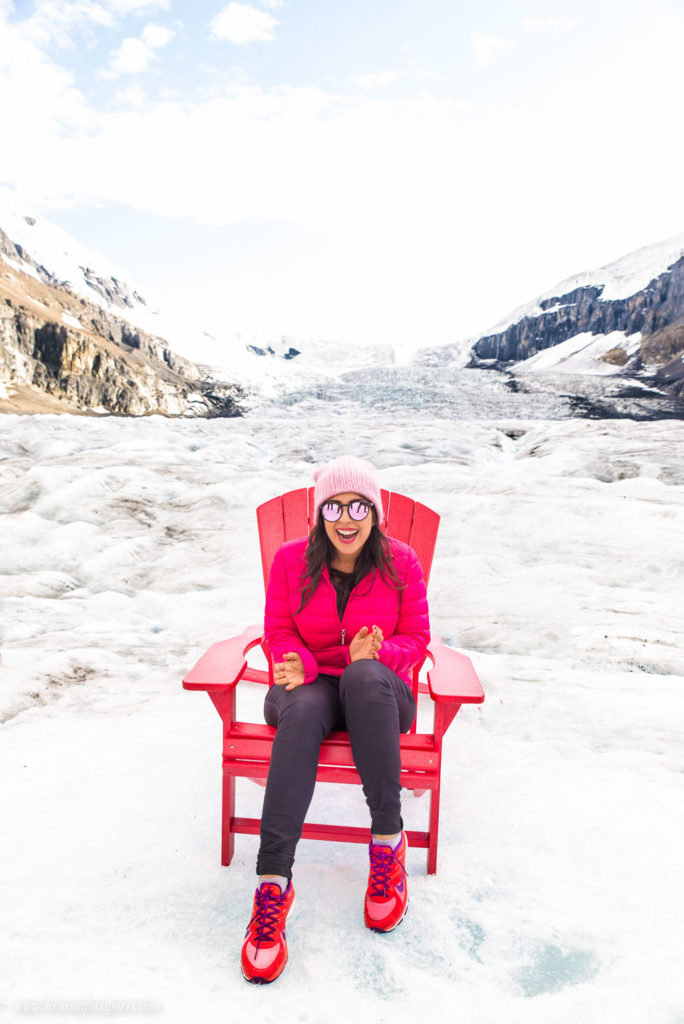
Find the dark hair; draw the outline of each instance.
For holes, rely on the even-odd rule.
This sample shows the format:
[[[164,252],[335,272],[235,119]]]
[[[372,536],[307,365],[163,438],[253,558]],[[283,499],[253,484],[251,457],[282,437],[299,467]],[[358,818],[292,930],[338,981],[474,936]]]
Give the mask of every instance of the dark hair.
[[[378,526],[376,513],[373,507],[373,525],[370,533],[358,556],[354,570],[354,578],[357,583],[376,568],[383,580],[400,591],[405,589],[396,571],[388,537]],[[302,593],[301,602],[296,614],[300,612],[313,595],[319,583],[324,566],[330,565],[335,553],[335,549],[326,532],[323,517],[319,514],[317,521],[309,536],[309,540],[305,552],[306,566],[301,577]]]

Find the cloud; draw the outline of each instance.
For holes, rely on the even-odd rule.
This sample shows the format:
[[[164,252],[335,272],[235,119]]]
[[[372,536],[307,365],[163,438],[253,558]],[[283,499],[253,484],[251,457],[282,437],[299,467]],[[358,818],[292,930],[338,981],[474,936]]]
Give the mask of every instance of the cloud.
[[[2,178],[17,184],[43,208],[71,203],[112,203],[175,220],[223,226],[243,223],[249,233],[258,223],[276,236],[282,228],[293,242],[291,256],[272,275],[284,295],[300,273],[301,288],[292,288],[292,306],[306,307],[310,297],[312,319],[325,304],[330,320],[340,314],[338,335],[345,327],[341,317],[367,327],[375,316],[378,336],[401,329],[426,342],[444,340],[444,332],[482,329],[510,308],[584,266],[600,264],[683,227],[680,169],[684,160],[682,134],[671,130],[679,122],[680,22],[653,27],[575,78],[517,108],[512,102],[466,110],[459,99],[431,97],[427,88],[412,96],[351,89],[347,94],[322,88],[259,88],[233,85],[209,96],[185,92],[178,100],[124,88],[138,79],[121,77],[121,104],[93,109],[67,71],[52,61],[21,32],[20,24],[0,18],[0,105],[5,133]],[[658,142],[658,160],[653,157],[653,146],[632,146],[625,157],[625,139],[633,138],[635,125],[647,125],[650,137]],[[580,143],[568,144],[568,125],[581,125]],[[265,285],[255,272],[254,295]],[[504,307],[489,307],[493,293]],[[296,248],[300,236],[309,249]]]
[[[168,11],[170,4],[170,0],[103,0],[105,6],[119,16],[123,16],[131,14],[139,15],[153,10]]]
[[[539,34],[545,32],[557,33],[570,31],[575,28],[575,23],[571,20],[559,18],[524,18],[522,23],[525,31],[529,34]]]
[[[21,23],[23,37],[43,47],[51,45],[66,48],[74,45],[74,36],[77,32],[88,31],[97,28],[114,28],[115,19],[110,10],[96,0],[73,0],[66,2],[59,0],[38,0],[32,15]]]
[[[26,155],[33,150],[32,160],[40,158],[35,147],[39,140],[49,140],[57,135],[66,138],[81,131],[88,131],[96,122],[96,118],[83,96],[75,87],[72,74],[48,58],[34,40],[33,34],[5,21],[0,11],[0,106],[3,130],[8,138],[20,141]],[[6,146],[3,153],[4,170],[11,180],[12,172],[4,160],[11,148]],[[22,176],[19,172],[16,180],[20,183]]]
[[[275,31],[278,21],[269,14],[250,5],[236,2],[230,2],[227,7],[213,18],[210,24],[211,33],[214,38],[225,39],[235,44],[242,45],[257,41],[269,42],[275,38]]]
[[[473,64],[478,67],[485,67],[489,65],[494,54],[513,47],[513,40],[508,38],[475,32],[471,36],[471,42],[473,58]]]
[[[356,75],[352,77],[351,81],[363,90],[370,91],[377,89],[387,88],[398,80],[399,76],[398,72],[394,71],[387,71]]]
[[[55,45],[62,48],[74,46],[74,36],[78,33],[92,34],[93,30],[100,28],[116,28],[119,19],[128,15],[138,15],[155,10],[168,10],[170,0],[36,0],[33,13],[21,23],[24,35],[40,46]],[[10,13],[13,5],[7,0],[0,0],[0,13]]]
[[[145,92],[140,86],[136,84],[116,91],[115,97],[120,103],[141,109],[146,105],[147,100],[147,96]]]
[[[112,52],[108,75],[127,74],[137,74],[148,70],[152,63],[158,59],[155,51],[167,45],[174,38],[174,30],[153,24],[148,24],[139,38],[131,37],[125,38],[118,49]]]

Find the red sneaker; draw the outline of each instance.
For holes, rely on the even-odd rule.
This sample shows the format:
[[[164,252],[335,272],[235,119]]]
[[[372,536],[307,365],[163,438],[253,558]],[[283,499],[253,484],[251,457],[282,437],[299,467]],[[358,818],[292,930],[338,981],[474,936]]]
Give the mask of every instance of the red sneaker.
[[[273,882],[263,882],[255,892],[252,916],[247,927],[241,955],[241,969],[246,980],[255,984],[267,984],[277,979],[284,969],[287,962],[288,954],[285,930],[285,922],[294,900],[294,891],[291,880],[285,892],[281,892],[280,886]]]
[[[394,850],[388,845],[375,844],[371,841],[369,846],[370,864],[369,880],[365,898],[364,918],[366,926],[373,931],[386,932],[393,930],[401,921],[406,913],[408,898],[405,858],[407,845],[406,834],[402,832],[401,837]]]

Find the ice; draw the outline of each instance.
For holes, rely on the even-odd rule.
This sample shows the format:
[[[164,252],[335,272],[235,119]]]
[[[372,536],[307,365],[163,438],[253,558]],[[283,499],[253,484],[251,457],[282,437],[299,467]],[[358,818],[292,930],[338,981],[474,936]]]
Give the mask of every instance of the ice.
[[[0,889],[3,909],[1,1005],[8,1020],[24,1019],[26,1001],[72,1000],[77,1009],[59,1019],[82,1019],[86,1001],[137,1000],[143,1009],[131,1019],[294,1022],[442,1021],[447,1014],[474,1024],[590,1021],[673,1024],[684,1015],[684,985],[681,972],[684,668],[681,622],[684,618],[684,424],[680,421],[455,418],[436,408],[378,398],[368,382],[350,398],[314,398],[262,408],[241,419],[204,421],[37,416],[0,417],[0,513],[2,517],[1,811],[4,827]],[[295,867],[296,907],[288,932],[291,962],[277,984],[263,990],[243,983],[237,960],[253,892],[256,838],[239,836],[232,866],[219,866],[220,721],[206,695],[182,692],[180,678],[207,645],[261,619],[263,604],[254,507],[274,494],[310,482],[314,465],[345,450],[376,462],[383,485],[408,493],[438,510],[443,517],[430,587],[433,630],[471,655],[483,683],[487,702],[459,713],[446,739],[438,874],[426,876],[424,851],[409,850],[411,902],[405,922],[388,937],[366,933],[361,916],[368,860],[363,847],[301,842]],[[311,818],[365,824],[367,811],[356,787],[317,787]],[[241,683],[241,712],[259,721],[263,687]],[[404,795],[406,827],[425,828],[426,801]],[[259,814],[262,791],[246,782],[239,788],[240,814]],[[480,376],[482,403],[491,386]]]

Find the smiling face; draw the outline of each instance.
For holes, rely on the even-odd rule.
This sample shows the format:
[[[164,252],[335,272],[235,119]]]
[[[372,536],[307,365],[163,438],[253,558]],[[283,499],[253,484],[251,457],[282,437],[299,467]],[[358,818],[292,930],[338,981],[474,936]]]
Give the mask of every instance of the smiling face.
[[[343,571],[352,572],[358,556],[365,544],[371,532],[375,519],[375,515],[372,508],[367,517],[359,522],[350,518],[348,508],[344,507],[341,517],[337,522],[330,522],[323,520],[325,531],[335,550],[335,555],[332,561],[332,567]],[[328,500],[337,502],[346,505],[356,499],[367,501],[363,496],[355,492],[345,492],[331,496]]]

